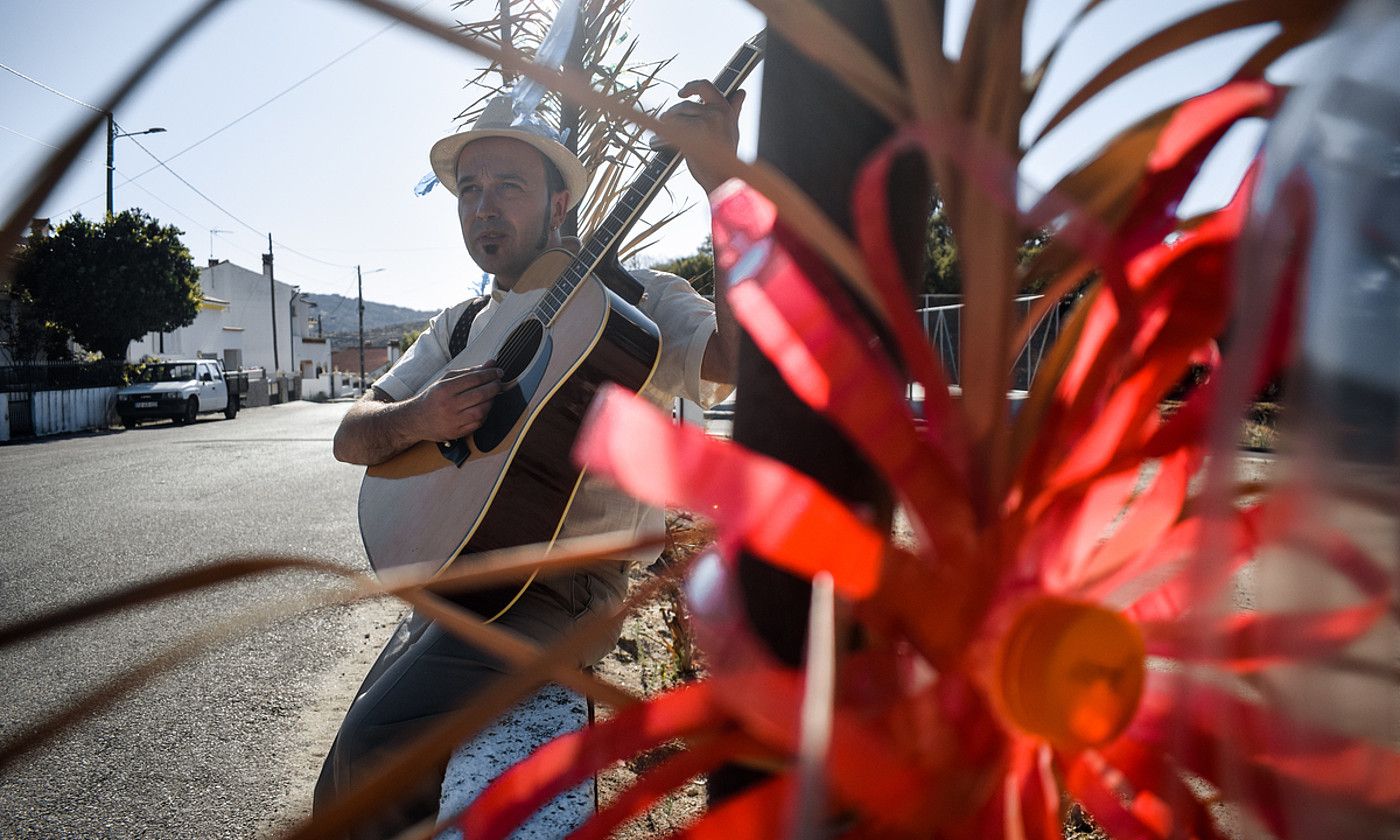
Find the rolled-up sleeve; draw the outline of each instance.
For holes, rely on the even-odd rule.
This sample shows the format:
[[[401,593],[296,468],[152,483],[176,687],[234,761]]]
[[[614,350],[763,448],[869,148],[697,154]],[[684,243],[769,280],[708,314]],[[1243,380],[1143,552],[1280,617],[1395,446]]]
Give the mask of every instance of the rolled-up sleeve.
[[[396,402],[411,398],[428,382],[429,378],[442,369],[449,360],[447,353],[448,327],[460,314],[464,304],[444,311],[433,317],[428,326],[409,349],[390,369],[373,383],[373,387],[380,389]]]
[[[655,322],[662,337],[661,355],[647,391],[659,403],[679,395],[707,408],[725,399],[734,390],[731,384],[707,382],[701,375],[706,350],[716,331],[716,318],[713,304],[695,291],[688,282],[678,276],[650,270],[634,272],[646,286],[648,294],[642,305],[642,311]]]

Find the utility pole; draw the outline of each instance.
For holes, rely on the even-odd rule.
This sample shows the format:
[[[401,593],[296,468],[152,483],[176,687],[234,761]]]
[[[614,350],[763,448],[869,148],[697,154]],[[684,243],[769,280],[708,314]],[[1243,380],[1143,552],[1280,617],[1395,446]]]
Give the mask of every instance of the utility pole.
[[[296,301],[299,294],[299,287],[294,286],[289,300],[289,369],[295,379],[299,379],[297,368],[297,361],[295,353]]]
[[[107,134],[106,185],[106,214],[109,218],[113,213],[113,193],[114,151],[116,132],[113,113],[107,112]]]
[[[361,266],[356,265],[357,279],[358,319],[359,324],[358,333],[360,394],[365,393],[364,331],[363,323],[364,319],[364,307]]]
[[[107,149],[106,172],[106,214],[109,218],[113,213],[114,202],[113,197],[113,183],[115,139],[156,133],[162,133],[167,130],[162,127],[155,127],[136,132],[118,133],[112,112],[107,112]]]
[[[279,370],[276,321],[277,309],[275,298],[275,283],[273,267],[273,255],[272,236],[268,233],[268,253],[264,255],[264,268],[269,280],[270,288],[270,302],[272,323],[272,331],[273,367],[274,371]]]

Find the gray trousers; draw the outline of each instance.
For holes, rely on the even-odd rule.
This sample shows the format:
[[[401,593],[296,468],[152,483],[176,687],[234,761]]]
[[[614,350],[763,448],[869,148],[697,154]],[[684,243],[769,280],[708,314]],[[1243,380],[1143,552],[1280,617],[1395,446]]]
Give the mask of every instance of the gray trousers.
[[[367,675],[344,720],[322,768],[314,793],[313,814],[318,814],[368,776],[380,758],[406,744],[448,712],[456,710],[507,670],[502,662],[414,614],[403,620]],[[586,573],[578,573],[569,578],[534,584],[496,624],[544,647],[559,639],[584,615],[616,610],[621,596]],[[395,806],[373,816],[348,836],[357,840],[391,837],[412,825],[436,814],[445,762],[433,773],[407,786]],[[578,666],[588,667],[605,657],[616,640],[609,640],[597,650],[588,652]]]

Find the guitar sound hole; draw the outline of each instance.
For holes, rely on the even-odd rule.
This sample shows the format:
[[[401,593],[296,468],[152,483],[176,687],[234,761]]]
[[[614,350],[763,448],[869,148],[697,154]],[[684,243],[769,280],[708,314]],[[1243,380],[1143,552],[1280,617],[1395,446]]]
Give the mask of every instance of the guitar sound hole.
[[[497,365],[503,370],[503,382],[511,382],[517,379],[534,357],[540,345],[544,332],[543,324],[534,319],[530,319],[517,327],[503,344],[497,359]]]

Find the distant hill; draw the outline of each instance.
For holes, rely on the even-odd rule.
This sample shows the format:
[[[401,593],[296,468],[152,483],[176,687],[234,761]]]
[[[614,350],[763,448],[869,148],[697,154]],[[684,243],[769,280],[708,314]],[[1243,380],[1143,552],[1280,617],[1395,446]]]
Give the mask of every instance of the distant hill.
[[[378,344],[386,340],[396,340],[408,329],[420,329],[437,311],[416,310],[394,305],[365,301],[364,328],[367,342]],[[313,293],[306,296],[319,306],[313,313],[319,317],[324,335],[331,339],[334,347],[353,346],[358,329],[356,299],[336,294]]]

